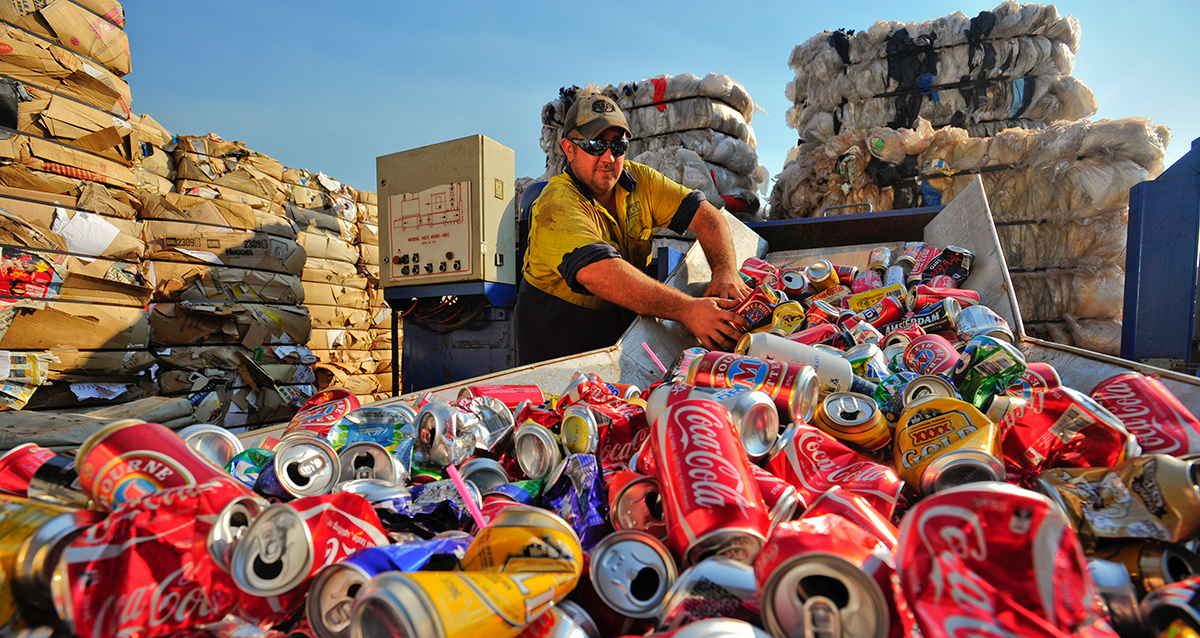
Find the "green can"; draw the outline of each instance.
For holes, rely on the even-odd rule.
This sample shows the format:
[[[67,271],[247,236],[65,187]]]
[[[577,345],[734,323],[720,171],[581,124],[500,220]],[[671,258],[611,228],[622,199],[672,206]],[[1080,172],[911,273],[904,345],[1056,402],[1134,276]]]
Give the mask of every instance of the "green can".
[[[873,397],[889,423],[893,424],[897,422],[903,407],[903,392],[909,382],[919,376],[914,372],[902,371],[885,377],[879,383]]]
[[[1026,362],[1022,353],[1012,344],[987,336],[978,336],[968,341],[957,364],[950,373],[950,380],[958,389],[964,399],[982,410],[992,396],[1003,391],[1016,382],[1026,368]]]
[[[249,448],[234,456],[224,468],[228,472],[240,482],[249,487],[253,487],[262,468],[273,458],[274,454],[272,450],[264,448]]]
[[[841,356],[850,361],[855,375],[877,383],[889,374],[887,362],[880,347],[873,343],[864,343],[851,347]]]

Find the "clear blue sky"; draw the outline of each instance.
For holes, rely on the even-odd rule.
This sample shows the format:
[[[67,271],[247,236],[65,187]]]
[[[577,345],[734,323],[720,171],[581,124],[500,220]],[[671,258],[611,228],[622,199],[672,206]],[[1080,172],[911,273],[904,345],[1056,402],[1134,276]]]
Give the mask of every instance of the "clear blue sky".
[[[739,80],[764,110],[753,119],[761,162],[775,177],[798,134],[786,126],[784,88],[794,75],[786,64],[792,48],[822,30],[836,28],[866,29],[874,20],[927,20],[959,10],[970,16],[995,7],[999,0],[904,2],[574,2],[332,2],[259,0],[190,2],[131,0],[124,3],[134,71],[126,78],[132,87],[134,112],[149,114],[176,134],[218,133],[294,167],[324,172],[356,188],[375,190],[375,157],[479,132],[515,150],[517,177],[541,175],[545,158],[539,146],[540,110],[564,86],[635,81],[661,74],[720,72]],[[1096,93],[1100,117],[1147,116],[1172,129],[1168,164],[1181,156],[1200,133],[1196,104],[1200,102],[1200,4],[1197,0],[1071,1],[1056,3],[1060,13],[1076,15],[1083,28],[1074,74]]]

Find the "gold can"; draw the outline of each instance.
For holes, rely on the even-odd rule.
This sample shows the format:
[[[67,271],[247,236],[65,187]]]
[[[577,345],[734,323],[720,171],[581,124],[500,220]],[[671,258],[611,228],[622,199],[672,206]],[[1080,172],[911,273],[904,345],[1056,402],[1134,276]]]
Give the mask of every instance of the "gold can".
[[[547,511],[536,508],[516,506],[503,510],[491,525],[480,532],[467,550],[461,566],[468,571],[452,572],[385,573],[375,577],[365,585],[355,601],[350,629],[352,637],[399,636],[411,638],[463,638],[468,637],[511,638],[520,634],[526,626],[573,590],[581,575],[583,554],[576,534],[562,519]]]
[[[1179,544],[1167,543],[1155,540],[1143,540],[1108,544],[1090,551],[1088,556],[1122,564],[1128,569],[1132,583],[1139,591],[1139,597],[1143,596],[1151,591],[1195,576],[1200,574],[1200,557]]]
[[[971,404],[958,399],[928,394],[906,405],[898,420],[893,451],[894,461],[901,478],[925,495],[954,486],[979,481],[1000,481],[1005,479],[1004,465],[1000,459],[997,426]]]
[[[833,392],[819,403],[813,419],[814,425],[843,442],[856,446],[868,452],[875,452],[887,446],[892,440],[891,431],[876,402],[872,398],[862,394],[851,392]]]

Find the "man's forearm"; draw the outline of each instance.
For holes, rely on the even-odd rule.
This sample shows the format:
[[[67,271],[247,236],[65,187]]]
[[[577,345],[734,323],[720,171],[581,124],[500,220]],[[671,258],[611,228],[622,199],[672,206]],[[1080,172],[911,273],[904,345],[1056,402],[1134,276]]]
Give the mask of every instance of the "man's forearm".
[[[722,212],[705,200],[697,211],[689,227],[695,234],[713,273],[736,273],[737,267],[732,237]]]
[[[680,291],[665,285],[649,277],[623,259],[607,259],[585,266],[578,274],[578,281],[597,297],[634,311],[639,314],[680,321],[693,298]]]

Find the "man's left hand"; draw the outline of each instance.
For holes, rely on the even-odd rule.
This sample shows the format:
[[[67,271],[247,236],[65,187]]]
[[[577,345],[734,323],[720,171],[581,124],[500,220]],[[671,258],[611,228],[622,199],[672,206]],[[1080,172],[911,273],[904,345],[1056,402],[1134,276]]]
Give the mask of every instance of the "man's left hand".
[[[715,272],[705,291],[704,296],[731,299],[739,302],[744,299],[752,292],[738,273],[735,271],[731,273]]]

